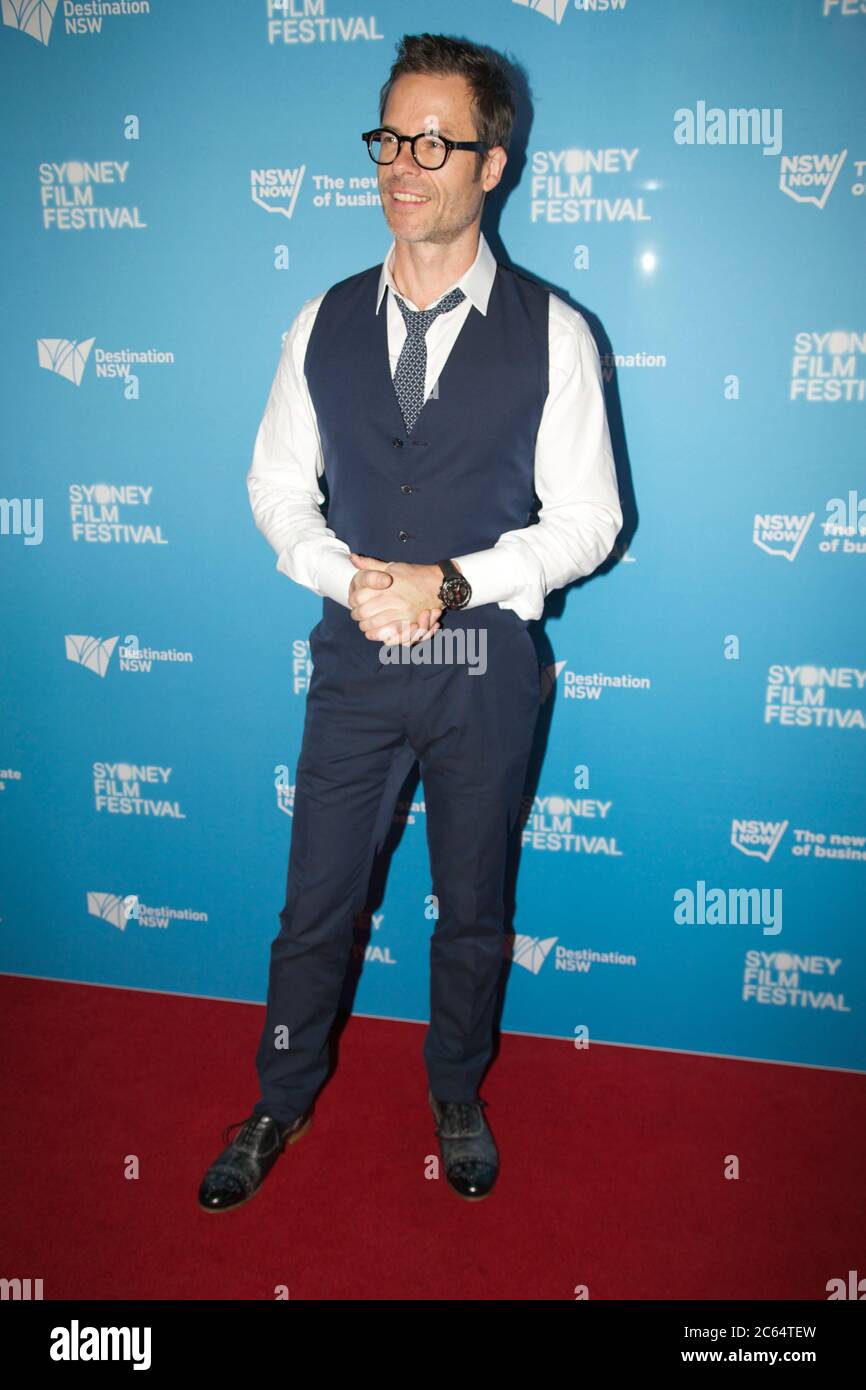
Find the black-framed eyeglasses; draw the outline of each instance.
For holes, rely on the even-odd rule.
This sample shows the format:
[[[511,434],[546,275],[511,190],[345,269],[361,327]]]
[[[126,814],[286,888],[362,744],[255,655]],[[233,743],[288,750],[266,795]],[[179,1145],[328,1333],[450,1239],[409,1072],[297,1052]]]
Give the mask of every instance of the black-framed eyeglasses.
[[[453,150],[486,151],[488,147],[481,141],[454,141],[442,136],[422,132],[413,136],[401,135],[386,128],[378,128],[362,134],[362,138],[366,143],[371,159],[378,164],[388,164],[394,162],[404,141],[409,142],[414,161],[422,168],[433,169],[442,167]]]

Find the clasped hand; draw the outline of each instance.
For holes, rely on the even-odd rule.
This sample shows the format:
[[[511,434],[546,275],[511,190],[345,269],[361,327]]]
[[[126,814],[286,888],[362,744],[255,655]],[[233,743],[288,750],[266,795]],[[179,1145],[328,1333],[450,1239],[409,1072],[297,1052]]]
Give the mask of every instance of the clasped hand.
[[[437,599],[443,576],[439,566],[384,561],[350,552],[350,558],[359,571],[350,583],[349,600],[351,615],[369,640],[404,645],[429,639],[439,628],[442,608]]]

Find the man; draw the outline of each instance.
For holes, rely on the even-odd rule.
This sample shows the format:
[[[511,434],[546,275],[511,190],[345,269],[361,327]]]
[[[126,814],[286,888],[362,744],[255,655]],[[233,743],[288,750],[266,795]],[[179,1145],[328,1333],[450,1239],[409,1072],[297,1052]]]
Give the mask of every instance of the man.
[[[323,616],[310,635],[313,667],[298,765],[285,906],[272,948],[266,1018],[257,1055],[260,1099],[200,1184],[199,1203],[206,1211],[225,1211],[252,1197],[284,1148],[308,1130],[315,1095],[327,1076],[327,1036],[338,1005],[356,916],[364,907],[374,854],[384,841],[398,792],[415,759],[421,763],[437,920],[431,942],[430,1026],[423,1046],[429,1094],[447,1182],[469,1201],[487,1196],[498,1173],[498,1155],[477,1090],[492,1050],[492,1024],[504,942],[504,884],[507,837],[516,824],[539,704],[540,664],[526,624],[542,614],[545,594],[593,571],[610,551],[622,521],[596,350],[583,317],[547,289],[495,260],[479,228],[485,196],[501,180],[515,112],[503,64],[473,44],[425,34],[404,37],[380,98],[379,127],[363,136],[378,167],[379,192],[393,243],[383,263],[347,278],[302,306],[287,337],[257,437],[247,486],[256,523],[277,553],[277,569],[323,597]],[[473,637],[485,647],[483,668],[450,656]],[[318,479],[324,471],[330,489],[326,522]]]

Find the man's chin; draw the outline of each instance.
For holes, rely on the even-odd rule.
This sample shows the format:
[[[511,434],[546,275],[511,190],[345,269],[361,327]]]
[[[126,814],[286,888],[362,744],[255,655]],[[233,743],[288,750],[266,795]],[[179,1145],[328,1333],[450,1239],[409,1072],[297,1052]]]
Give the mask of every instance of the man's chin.
[[[428,242],[432,239],[422,231],[414,230],[411,234],[407,234],[403,229],[392,229],[392,234],[395,240],[409,244],[417,244],[421,242]]]

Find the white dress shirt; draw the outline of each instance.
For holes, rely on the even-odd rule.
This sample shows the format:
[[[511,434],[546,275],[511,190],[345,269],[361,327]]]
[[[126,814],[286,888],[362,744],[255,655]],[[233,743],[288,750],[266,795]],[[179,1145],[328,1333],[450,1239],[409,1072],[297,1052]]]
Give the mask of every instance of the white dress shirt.
[[[604,402],[598,350],[582,315],[551,292],[549,299],[549,389],[537,436],[534,463],[535,491],[541,503],[537,523],[503,533],[492,548],[452,557],[473,587],[469,608],[494,602],[528,620],[541,617],[546,594],[594,571],[610,552],[623,522]],[[348,589],[357,570],[349,557],[349,546],[330,529],[319,507],[326,500],[317,483],[325,468],[315,413],[303,369],[306,348],[323,293],[305,302],[289,328],[256,438],[247,487],[256,525],[277,553],[276,569],[302,585],[349,608]],[[459,286],[467,297],[457,307],[436,317],[427,332],[426,400],[473,305],[485,315],[497,266],[485,237],[481,232],[475,262],[442,295]],[[387,337],[392,377],[406,336],[405,322],[393,296],[398,292],[391,273],[396,241],[383,261],[376,304],[377,314],[387,285]],[[496,399],[477,403],[480,410],[497,411]],[[419,307],[401,294],[411,310]]]

